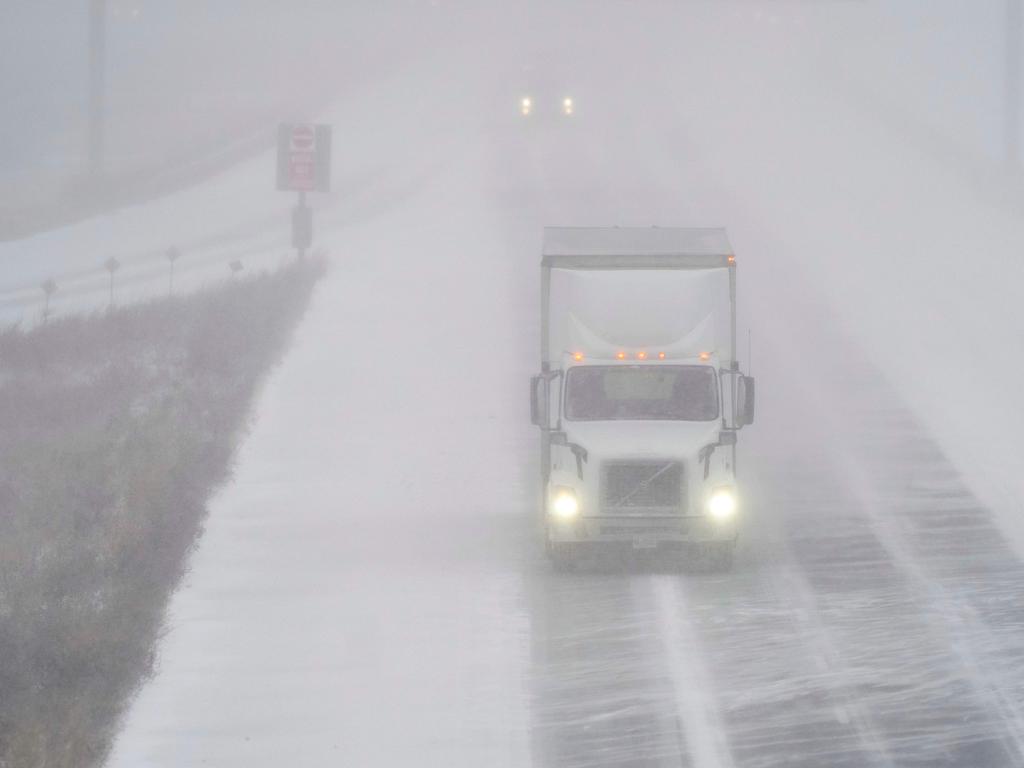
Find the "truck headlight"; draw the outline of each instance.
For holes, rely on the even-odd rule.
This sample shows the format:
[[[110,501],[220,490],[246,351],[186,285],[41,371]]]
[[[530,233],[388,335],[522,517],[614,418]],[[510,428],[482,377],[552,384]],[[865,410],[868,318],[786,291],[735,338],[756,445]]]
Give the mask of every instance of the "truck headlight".
[[[579,514],[580,508],[579,502],[575,491],[571,488],[567,487],[555,487],[551,496],[550,511],[553,516],[562,520],[569,520],[574,518]]]
[[[707,512],[711,517],[717,521],[725,521],[732,518],[736,513],[738,506],[737,496],[734,488],[727,486],[720,486],[713,490],[706,503]]]

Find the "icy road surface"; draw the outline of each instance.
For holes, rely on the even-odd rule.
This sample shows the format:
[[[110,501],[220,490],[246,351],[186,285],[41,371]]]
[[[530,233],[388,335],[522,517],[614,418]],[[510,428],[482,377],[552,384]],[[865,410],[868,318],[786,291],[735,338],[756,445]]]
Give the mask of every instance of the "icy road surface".
[[[810,121],[772,110],[765,82],[786,73],[742,62],[686,94],[707,101],[624,100],[632,119],[587,118],[585,89],[572,126],[492,117],[508,105],[492,91],[500,79],[478,47],[469,46],[402,72],[349,112],[358,149],[342,165],[357,184],[351,205],[322,215],[335,266],[298,334],[295,346],[264,392],[234,480],[216,500],[184,587],[174,599],[156,673],[128,715],[110,766],[699,766],[973,766],[1024,766],[1024,569],[996,515],[973,494],[932,433],[956,431],[957,423],[923,421],[942,385],[892,377],[891,351],[877,347],[878,314],[852,315],[858,306],[891,307],[892,287],[858,280],[864,223],[837,215],[876,192],[858,167],[907,165],[939,196],[946,176],[890,137],[876,147],[878,125],[835,109]],[[756,329],[754,372],[759,382],[759,422],[740,436],[746,527],[734,573],[709,574],[655,562],[609,563],[571,575],[553,575],[541,557],[536,526],[536,433],[529,425],[525,383],[536,367],[538,254],[541,225],[613,223],[728,224],[738,255],[742,322]],[[588,48],[590,77],[620,84],[619,63],[600,60],[601,43],[637,32],[627,27],[580,31],[580,49],[544,59],[555,70]],[[795,168],[782,129],[798,132],[791,142],[840,135],[849,154]],[[762,95],[763,136],[736,121],[729,103]],[[703,76],[700,28],[682,55],[679,78]],[[765,31],[733,19],[734,44],[764,45]],[[654,44],[630,63],[667,76]],[[468,64],[482,66],[484,86],[464,92]],[[789,83],[787,111],[799,110],[804,83]],[[368,114],[395,132],[371,141]],[[890,190],[910,189],[910,171],[886,179]],[[430,104],[450,105],[449,115],[423,120]],[[812,213],[830,229],[800,229]],[[404,101],[413,77],[420,100]],[[416,141],[394,125],[417,126]],[[513,44],[487,53],[510,58]]]

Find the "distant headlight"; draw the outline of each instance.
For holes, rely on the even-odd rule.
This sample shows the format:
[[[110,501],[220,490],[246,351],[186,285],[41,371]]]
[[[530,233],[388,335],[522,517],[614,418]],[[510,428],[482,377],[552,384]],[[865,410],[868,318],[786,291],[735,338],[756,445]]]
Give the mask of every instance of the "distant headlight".
[[[554,487],[551,499],[550,510],[552,515],[557,518],[564,520],[569,520],[575,518],[579,513],[580,507],[576,493],[572,488],[564,487]]]
[[[707,501],[706,505],[708,514],[717,521],[724,521],[730,519],[735,515],[738,507],[738,502],[735,490],[731,487],[727,486],[721,486],[714,489]]]

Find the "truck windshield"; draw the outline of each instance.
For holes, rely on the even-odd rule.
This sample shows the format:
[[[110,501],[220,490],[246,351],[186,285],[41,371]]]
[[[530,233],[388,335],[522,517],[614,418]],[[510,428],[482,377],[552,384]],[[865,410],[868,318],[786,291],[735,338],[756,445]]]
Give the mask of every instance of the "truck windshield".
[[[598,420],[670,420],[709,421],[718,418],[719,409],[715,370],[708,366],[688,366],[643,365],[637,366],[585,366],[570,368],[566,381],[565,418],[575,421]]]

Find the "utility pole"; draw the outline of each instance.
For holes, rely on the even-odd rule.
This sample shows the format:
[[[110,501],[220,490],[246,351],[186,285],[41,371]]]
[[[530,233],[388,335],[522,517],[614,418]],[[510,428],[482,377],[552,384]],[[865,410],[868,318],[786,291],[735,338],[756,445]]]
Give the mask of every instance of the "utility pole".
[[[175,263],[181,255],[179,250],[177,247],[171,246],[166,253],[166,257],[170,265],[169,278],[169,288],[168,295],[173,294],[174,270]]]
[[[1021,131],[1021,89],[1022,83],[1021,40],[1023,19],[1021,0],[1005,0],[1006,7],[1005,42],[1006,67],[1005,72],[1006,91],[1005,96],[1005,146],[1006,160],[1008,167],[1015,170],[1019,167],[1021,159],[1020,153]]]
[[[109,288],[109,309],[113,309],[114,299],[114,280],[115,274],[122,264],[115,258],[111,256],[104,264],[104,266],[110,275]]]
[[[47,322],[50,314],[50,308],[49,310],[51,296],[57,291],[57,283],[51,278],[43,282],[41,285],[42,290],[44,294],[44,306],[42,319],[44,324]]]
[[[94,182],[102,175],[104,165],[105,93],[106,27],[106,0],[90,0],[89,56],[89,172]]]

